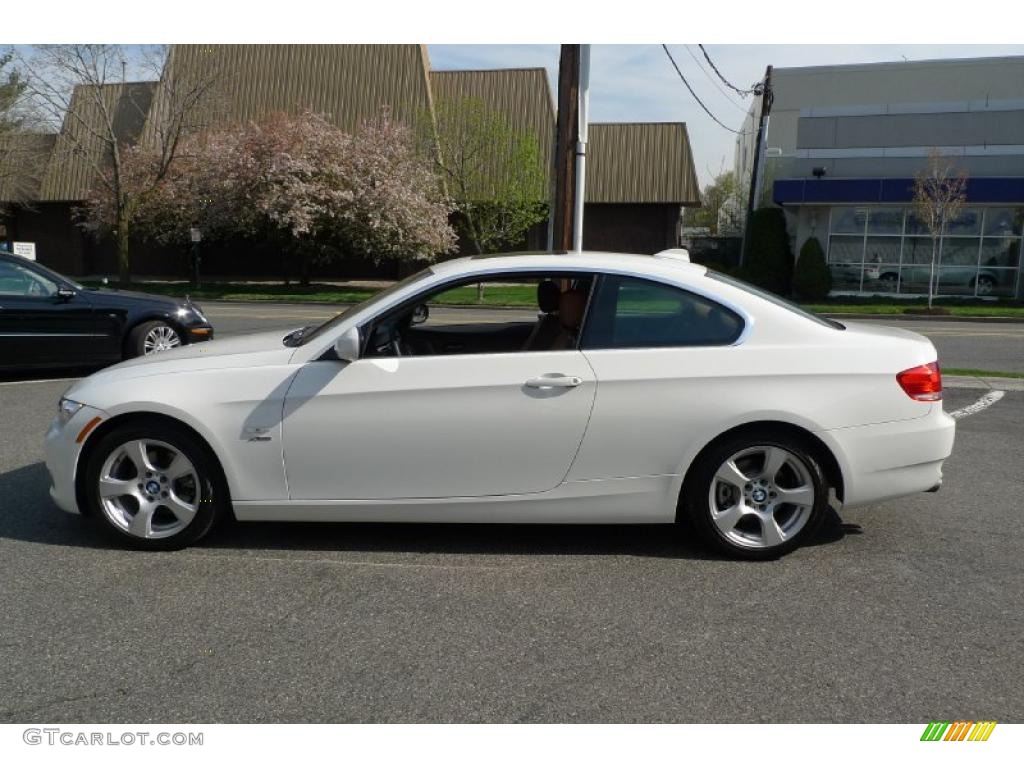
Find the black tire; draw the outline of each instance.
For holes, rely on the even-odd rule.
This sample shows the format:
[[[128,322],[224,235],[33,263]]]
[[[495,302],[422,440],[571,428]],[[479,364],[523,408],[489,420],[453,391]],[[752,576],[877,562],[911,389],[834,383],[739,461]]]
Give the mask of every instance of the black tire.
[[[146,355],[145,341],[150,332],[162,328],[167,329],[177,336],[181,344],[181,334],[172,324],[160,320],[142,322],[133,328],[129,333],[124,346],[124,358],[129,359]]]
[[[991,276],[985,275],[981,275],[977,277],[975,284],[976,295],[981,296],[991,296],[996,287],[996,282]]]
[[[757,560],[775,559],[790,552],[813,538],[825,517],[829,500],[829,487],[819,463],[804,442],[793,436],[772,431],[752,431],[727,438],[713,444],[701,454],[689,473],[680,498],[681,516],[708,546],[722,553],[738,559]],[[714,522],[710,494],[719,487],[715,477],[719,469],[732,457],[744,451],[766,446],[780,448],[802,462],[814,495],[801,527],[779,544],[772,546],[743,545],[727,537]],[[783,515],[792,507],[780,506],[779,513]],[[748,515],[746,521],[752,524],[757,519]]]
[[[98,443],[91,449],[83,470],[84,498],[88,514],[121,544],[144,550],[177,550],[196,542],[208,533],[218,521],[226,516],[230,507],[229,496],[219,464],[206,446],[200,442],[184,427],[161,420],[141,420],[119,426],[100,438]],[[192,465],[198,478],[198,487],[192,487],[197,506],[194,516],[185,528],[172,535],[159,538],[142,538],[132,534],[115,523],[108,514],[101,500],[99,485],[100,476],[106,461],[121,446],[133,440],[152,440],[167,444],[183,455]],[[161,514],[168,514],[166,508]]]

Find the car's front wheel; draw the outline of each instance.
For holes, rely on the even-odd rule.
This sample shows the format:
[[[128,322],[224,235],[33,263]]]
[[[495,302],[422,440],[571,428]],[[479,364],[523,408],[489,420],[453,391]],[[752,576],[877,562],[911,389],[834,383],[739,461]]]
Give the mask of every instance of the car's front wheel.
[[[163,321],[148,321],[137,326],[129,333],[126,345],[126,357],[136,357],[149,355],[179,347],[182,343],[181,336],[175,328]]]
[[[769,559],[778,557],[794,549],[811,538],[823,519],[828,502],[828,486],[818,463],[810,452],[797,440],[787,437],[779,438],[767,434],[742,436],[726,440],[708,450],[698,461],[684,491],[684,510],[693,526],[710,545],[730,555],[748,559]]]
[[[209,531],[227,504],[227,494],[215,461],[207,449],[186,430],[171,424],[156,421],[131,424],[116,428],[102,437],[90,454],[83,472],[89,513],[120,541],[145,549],[177,549],[195,542]]]
[[[978,296],[987,296],[992,294],[996,287],[995,281],[991,276],[985,275],[979,275],[976,280],[976,291]]]

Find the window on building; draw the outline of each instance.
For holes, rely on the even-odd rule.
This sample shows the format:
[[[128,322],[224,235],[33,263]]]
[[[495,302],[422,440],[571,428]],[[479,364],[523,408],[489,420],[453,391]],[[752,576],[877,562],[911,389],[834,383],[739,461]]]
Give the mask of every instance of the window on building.
[[[927,293],[934,247],[938,294],[966,296],[1021,296],[1020,255],[1024,224],[1024,208],[976,206],[965,208],[955,220],[948,223],[935,243],[927,229],[908,208],[877,206],[836,206],[831,209],[827,258],[836,291],[917,294]]]

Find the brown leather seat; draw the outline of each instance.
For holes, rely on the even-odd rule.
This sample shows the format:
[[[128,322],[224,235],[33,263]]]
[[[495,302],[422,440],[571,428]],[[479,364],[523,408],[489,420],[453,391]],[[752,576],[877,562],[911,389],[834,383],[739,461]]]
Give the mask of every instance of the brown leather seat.
[[[584,316],[586,305],[586,293],[578,289],[570,289],[561,293],[558,312],[559,332],[548,349],[557,350],[571,349],[575,347]]]
[[[537,285],[537,302],[541,313],[527,340],[522,347],[522,351],[542,351],[551,349],[554,341],[560,331],[560,327],[557,314],[559,307],[561,292],[557,284],[550,280],[544,280]]]

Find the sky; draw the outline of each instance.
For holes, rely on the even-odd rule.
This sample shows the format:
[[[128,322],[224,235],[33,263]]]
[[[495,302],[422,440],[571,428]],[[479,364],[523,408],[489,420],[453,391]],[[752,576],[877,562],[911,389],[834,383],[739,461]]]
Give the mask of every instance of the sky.
[[[592,122],[661,121],[686,121],[698,176],[703,187],[722,170],[732,169],[735,134],[715,123],[696,103],[676,73],[660,45],[593,45],[591,53],[590,117]],[[1024,55],[1024,45],[705,45],[705,49],[726,79],[742,90],[763,78],[766,66],[787,67],[891,61],[1014,55]],[[545,66],[555,93],[559,50],[557,45],[429,45],[432,67],[439,69],[523,67]],[[722,123],[739,130],[751,100],[741,98],[715,78],[696,44],[668,44],[674,59],[698,96]]]

